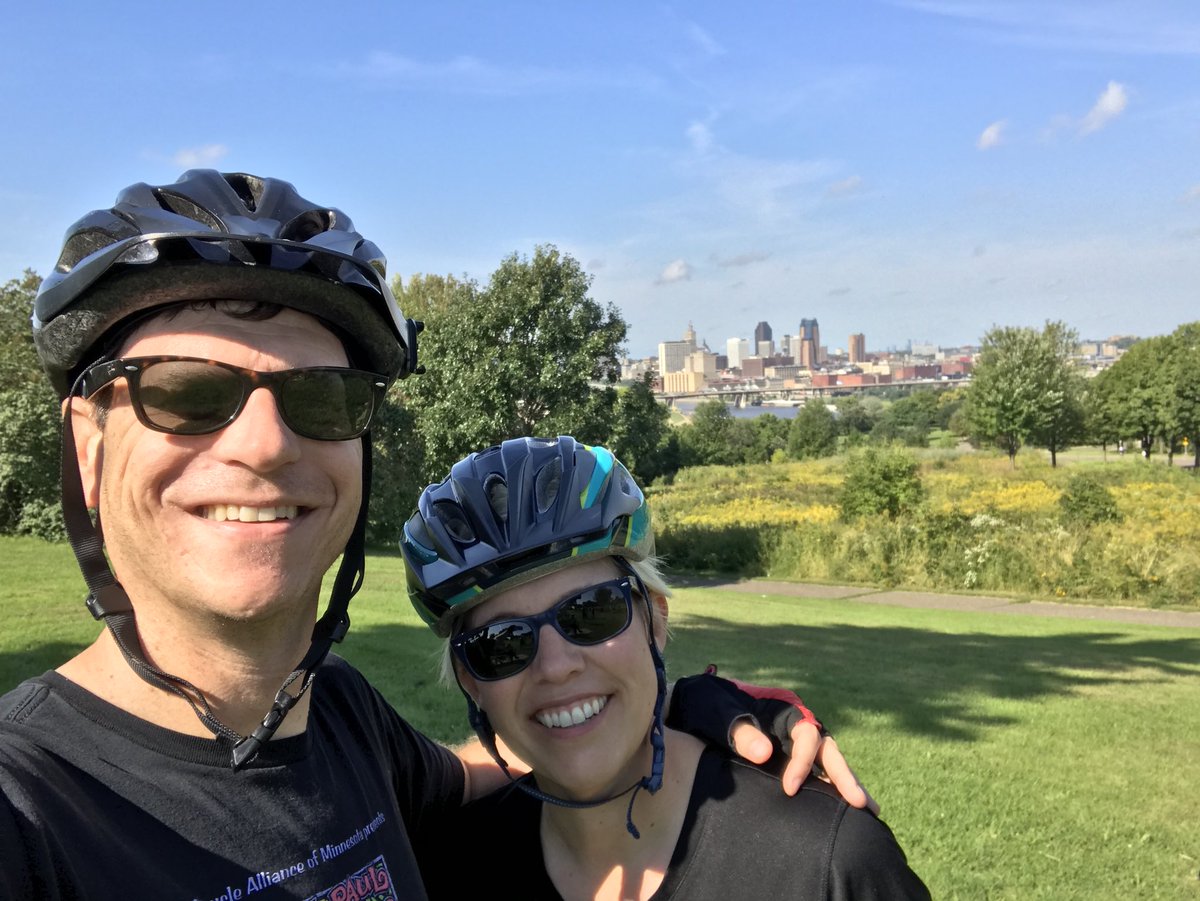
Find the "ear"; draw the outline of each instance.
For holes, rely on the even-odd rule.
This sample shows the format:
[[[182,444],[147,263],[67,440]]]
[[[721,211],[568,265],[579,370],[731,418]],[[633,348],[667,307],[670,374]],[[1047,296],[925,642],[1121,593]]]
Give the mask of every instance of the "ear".
[[[667,625],[669,609],[668,598],[664,595],[656,592],[652,594],[653,616],[653,632],[655,641],[661,652],[665,647],[668,635]]]
[[[80,471],[85,503],[88,508],[97,508],[99,504],[99,491],[103,454],[102,441],[103,433],[94,418],[93,405],[88,401],[77,397],[73,398],[68,397],[62,404],[64,419],[69,416],[73,433],[75,458]]]
[[[456,680],[461,688],[481,710],[483,709],[480,703],[480,695],[477,681],[466,668],[461,665],[456,658],[452,662],[455,672]]]

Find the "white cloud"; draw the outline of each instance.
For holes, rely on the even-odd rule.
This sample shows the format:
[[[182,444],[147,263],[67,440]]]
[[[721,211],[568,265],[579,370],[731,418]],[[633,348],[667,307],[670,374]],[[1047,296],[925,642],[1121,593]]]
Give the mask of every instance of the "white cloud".
[[[693,149],[699,153],[705,153],[710,150],[713,144],[713,137],[711,129],[706,123],[698,122],[693,122],[688,128],[686,133],[689,141]]]
[[[1128,102],[1128,92],[1124,85],[1111,80],[1092,108],[1082,121],[1080,128],[1080,134],[1089,134],[1102,128],[1126,110]]]
[[[1200,201],[1200,184],[1196,184],[1186,191],[1183,198],[1187,202],[1191,202]]]
[[[830,197],[837,197],[849,195],[859,192],[864,187],[864,181],[859,175],[853,175],[831,184],[826,191],[826,195]]]
[[[172,162],[178,166],[184,168],[207,167],[212,165],[227,155],[229,151],[228,146],[221,144],[211,144],[200,147],[179,149],[172,157]]]
[[[1008,123],[1004,120],[999,120],[988,125],[982,132],[978,138],[976,146],[980,150],[988,150],[998,145],[1002,139],[1002,134]]]
[[[1196,3],[1170,0],[1140,0],[1136,3],[1089,0],[987,0],[885,0],[892,5],[917,12],[957,20],[966,26],[963,33],[972,38],[1039,48],[1058,48],[1107,53],[1161,55],[1200,55],[1200,20]]]
[[[725,54],[725,48],[705,30],[695,23],[689,23],[686,30],[689,38],[709,56],[717,56]]]
[[[738,254],[730,257],[718,258],[714,257],[714,262],[719,266],[724,268],[748,266],[760,262],[768,260],[771,254],[755,251]]]
[[[385,51],[375,51],[360,59],[338,62],[324,69],[330,77],[364,81],[394,89],[434,90],[439,92],[484,95],[555,94],[575,91],[617,88],[636,91],[656,90],[662,84],[657,76],[642,69],[628,68],[601,70],[551,68],[534,66],[504,66],[479,57],[465,55],[439,60],[427,61]]]
[[[687,281],[691,279],[692,272],[692,268],[684,259],[676,259],[668,264],[663,270],[656,281],[656,284],[667,284],[682,281]]]

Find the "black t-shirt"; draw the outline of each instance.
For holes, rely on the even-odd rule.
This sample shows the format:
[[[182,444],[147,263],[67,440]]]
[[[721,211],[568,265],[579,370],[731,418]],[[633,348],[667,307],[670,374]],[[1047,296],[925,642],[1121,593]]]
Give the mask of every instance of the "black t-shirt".
[[[929,899],[929,891],[908,865],[904,854],[887,825],[867,811],[851,808],[827,784],[810,778],[794,798],[785,796],[776,777],[709,749],[701,756],[682,830],[664,881],[652,898],[694,901],[727,901],[740,898],[780,899]],[[463,867],[426,869],[427,890],[433,900],[467,897],[519,897],[525,901],[561,898],[546,872],[539,836],[542,803],[512,785],[467,806],[455,824],[455,834],[446,838],[463,862]]]
[[[316,674],[307,729],[302,735],[271,741],[243,771],[232,771],[228,742],[175,733],[129,715],[53,672],[21,684],[0,700],[0,898],[150,898],[174,901],[299,898],[335,901],[424,898],[411,837],[460,809],[464,785],[461,765],[453,754],[416,732],[348,663],[332,655]]]

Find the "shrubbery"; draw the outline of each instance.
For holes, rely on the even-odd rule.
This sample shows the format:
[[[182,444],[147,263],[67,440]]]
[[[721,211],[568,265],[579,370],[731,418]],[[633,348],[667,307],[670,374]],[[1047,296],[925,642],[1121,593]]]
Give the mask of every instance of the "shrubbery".
[[[1122,520],[1121,513],[1111,492],[1093,475],[1086,473],[1079,473],[1071,476],[1064,491],[1059,500],[1063,521],[1073,525],[1092,525],[1098,523]]]
[[[657,487],[650,493],[660,550],[670,568],[686,571],[719,571],[751,576],[948,591],[968,590],[1049,598],[1108,599],[1151,607],[1173,602],[1200,603],[1200,558],[1193,550],[1200,542],[1200,479],[1166,467],[1123,464],[1083,468],[1113,502],[1122,521],[1100,519],[1087,528],[1067,528],[1060,514],[1060,497],[1078,497],[1082,491],[1068,474],[1045,465],[1030,465],[1014,472],[1000,455],[922,452],[920,463],[905,451],[877,450],[870,467],[864,456],[846,466],[845,458],[756,466],[683,469],[674,485]],[[837,516],[839,496],[846,497],[845,478],[857,464],[873,474],[851,496],[874,500],[866,509],[883,512],[891,485],[880,471],[921,484],[924,501],[897,515]],[[1107,509],[1101,499],[1087,509]]]
[[[911,454],[895,448],[869,448],[850,457],[840,499],[842,515],[847,521],[861,517],[885,514],[893,519],[918,507],[925,496],[919,473],[919,465]]]

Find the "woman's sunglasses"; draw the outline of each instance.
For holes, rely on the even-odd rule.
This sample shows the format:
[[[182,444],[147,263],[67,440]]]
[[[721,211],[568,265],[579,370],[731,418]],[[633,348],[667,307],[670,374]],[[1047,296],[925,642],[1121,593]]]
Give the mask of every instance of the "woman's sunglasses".
[[[628,627],[632,619],[633,597],[630,577],[624,577],[593,586],[563,599],[538,615],[495,621],[451,638],[452,650],[475,678],[482,681],[500,680],[518,674],[532,662],[537,652],[540,627],[549,624],[567,641],[580,646],[596,645],[617,637]]]
[[[138,420],[149,429],[176,435],[199,435],[213,433],[231,424],[242,411],[251,393],[260,386],[270,389],[282,419],[295,434],[317,440],[345,440],[361,436],[367,429],[387,390],[387,379],[379,374],[340,367],[315,367],[261,372],[211,360],[172,356],[121,359],[100,363],[87,370],[81,380],[81,395],[89,397],[118,378],[126,378],[130,400]]]

